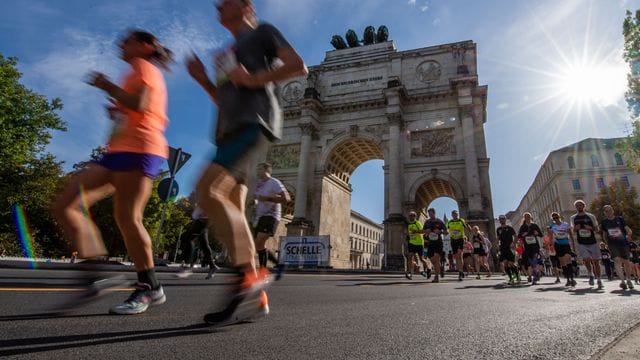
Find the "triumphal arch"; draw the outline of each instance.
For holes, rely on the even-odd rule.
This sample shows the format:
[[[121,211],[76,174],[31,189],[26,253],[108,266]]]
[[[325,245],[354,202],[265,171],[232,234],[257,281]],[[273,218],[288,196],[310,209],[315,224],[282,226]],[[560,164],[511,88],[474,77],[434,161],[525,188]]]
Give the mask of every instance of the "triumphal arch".
[[[398,269],[403,266],[403,245],[405,241],[405,215],[410,210],[422,211],[435,198],[446,196],[457,201],[461,214],[469,223],[478,225],[488,234],[493,234],[492,201],[490,190],[489,169],[483,125],[486,121],[487,86],[478,84],[476,43],[469,41],[440,45],[398,52],[393,41],[383,40],[365,45],[341,46],[336,50],[326,52],[324,61],[309,68],[309,75],[281,84],[281,95],[284,114],[282,140],[271,146],[266,159],[274,164],[274,176],[283,181],[295,200],[288,210],[289,216],[286,232],[289,236],[330,235],[330,266],[348,269],[350,250],[349,237],[351,194],[350,176],[361,163],[373,159],[383,159],[384,185],[384,268]]]

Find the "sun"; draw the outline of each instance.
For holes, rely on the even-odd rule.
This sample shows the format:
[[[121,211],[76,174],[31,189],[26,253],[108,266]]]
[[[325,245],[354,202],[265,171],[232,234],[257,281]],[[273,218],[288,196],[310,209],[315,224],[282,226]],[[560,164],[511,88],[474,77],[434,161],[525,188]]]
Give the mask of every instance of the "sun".
[[[557,74],[557,82],[556,87],[558,91],[558,95],[571,102],[577,104],[607,106],[615,104],[620,98],[626,87],[626,69],[622,66],[615,66],[604,64],[590,64],[579,61],[573,64],[569,64]]]

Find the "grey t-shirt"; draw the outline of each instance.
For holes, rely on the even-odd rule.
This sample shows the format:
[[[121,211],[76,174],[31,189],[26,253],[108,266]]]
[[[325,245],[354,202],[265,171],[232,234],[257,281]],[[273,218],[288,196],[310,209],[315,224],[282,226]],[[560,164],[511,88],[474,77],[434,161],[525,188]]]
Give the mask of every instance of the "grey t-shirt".
[[[238,88],[227,80],[226,72],[232,69],[238,64],[242,64],[250,74],[260,70],[267,70],[272,68],[279,49],[292,47],[279,31],[271,24],[263,23],[254,29],[243,33],[238,36],[235,43],[219,52],[214,56],[214,64],[216,71],[216,77],[218,100],[218,125],[222,135],[218,142],[224,142],[229,136],[242,130],[249,125],[256,124],[260,125],[265,135],[271,140],[280,138],[282,125],[282,115],[275,84],[270,83],[259,89]]]

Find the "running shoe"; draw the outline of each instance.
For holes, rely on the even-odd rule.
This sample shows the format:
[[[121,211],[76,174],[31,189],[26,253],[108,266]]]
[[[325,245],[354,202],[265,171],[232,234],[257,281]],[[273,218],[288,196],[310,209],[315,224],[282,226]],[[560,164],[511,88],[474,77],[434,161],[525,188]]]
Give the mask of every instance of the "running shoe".
[[[464,276],[462,272],[459,273],[458,281],[463,281],[463,278]]]
[[[619,283],[619,287],[623,290],[626,290],[628,287],[624,280],[622,280],[620,284]]]
[[[532,278],[533,277],[529,276],[527,278],[527,283],[532,282]]]
[[[423,271],[419,273],[424,277],[428,276],[427,275],[425,271]]]
[[[601,280],[602,279],[597,279],[597,289],[599,290],[604,288],[603,284]]]
[[[567,281],[565,285],[567,287],[571,287],[572,285],[572,281],[569,279],[567,279]]]
[[[269,313],[268,299],[266,291],[262,290],[257,293],[242,300],[235,298],[229,306],[220,312],[209,313],[204,316],[204,321],[209,325],[216,327],[225,326],[247,321],[261,317],[267,316]]]
[[[63,303],[55,306],[51,311],[58,312],[65,312],[88,304],[97,300],[111,289],[127,285],[126,279],[122,274],[114,277],[106,277],[94,274],[84,279],[79,292],[75,293]]]
[[[556,278],[555,282],[554,283],[554,284],[558,284],[562,282],[561,281],[560,278]]]
[[[627,285],[630,290],[633,290],[634,288],[633,282],[629,279],[627,281]]]
[[[265,290],[273,281],[272,276],[266,268],[260,268],[257,273],[247,272],[242,275],[236,288],[229,304],[222,311],[209,313],[204,316],[205,323],[214,326],[223,326],[248,320],[258,315],[262,314],[266,315],[269,311],[267,298]]]
[[[113,314],[128,315],[139,314],[145,312],[151,304],[155,305],[162,304],[166,301],[166,297],[161,286],[156,289],[152,289],[150,285],[145,283],[137,282],[134,285],[135,290],[125,301],[110,308],[109,313]]]
[[[187,267],[181,267],[180,270],[174,275],[178,278],[180,278],[182,279],[190,277],[192,274],[193,276],[193,271],[191,268]]]
[[[519,284],[521,281],[521,277],[518,271],[516,274],[516,282]]]
[[[439,283],[440,281],[438,276],[436,275],[432,281],[430,282],[435,283]]]
[[[575,279],[571,279],[571,286],[574,287],[578,284],[577,283]]]
[[[480,275],[478,275],[477,274],[476,279],[479,279],[477,280],[481,279]]]
[[[589,278],[588,282],[590,286],[594,286],[594,281],[595,279],[593,275],[590,275]]]
[[[427,279],[431,278],[432,272],[432,270],[431,269],[427,269]]]
[[[405,273],[405,277],[409,280],[412,280],[412,275],[409,273]]]
[[[220,269],[219,268],[216,264],[211,264],[213,265],[210,265],[208,273],[205,279],[210,279],[214,277],[216,272]]]

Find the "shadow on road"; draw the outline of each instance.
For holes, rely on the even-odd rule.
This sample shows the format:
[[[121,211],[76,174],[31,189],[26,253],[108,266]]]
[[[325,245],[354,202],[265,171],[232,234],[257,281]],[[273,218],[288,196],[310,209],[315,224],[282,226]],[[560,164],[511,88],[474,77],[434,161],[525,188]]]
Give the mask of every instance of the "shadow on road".
[[[87,334],[79,335],[57,336],[28,338],[20,339],[0,340],[0,357],[5,356],[30,354],[56,350],[87,347],[117,343],[166,338],[207,334],[217,331],[221,329],[214,329],[204,324],[195,324],[182,327],[153,329],[145,330]]]
[[[578,289],[571,289],[566,292],[570,293],[572,295],[578,295],[597,294],[603,294],[607,292],[603,289],[599,290],[596,288],[582,288]]]
[[[618,294],[619,296],[623,296],[640,295],[640,291],[636,290],[637,289],[629,290],[624,290],[620,289],[618,290],[614,290],[610,292],[613,294]]]

